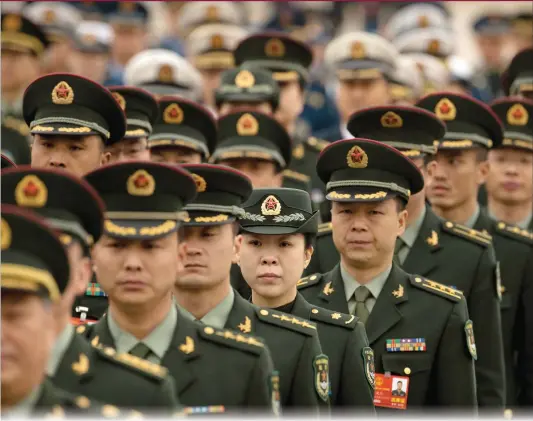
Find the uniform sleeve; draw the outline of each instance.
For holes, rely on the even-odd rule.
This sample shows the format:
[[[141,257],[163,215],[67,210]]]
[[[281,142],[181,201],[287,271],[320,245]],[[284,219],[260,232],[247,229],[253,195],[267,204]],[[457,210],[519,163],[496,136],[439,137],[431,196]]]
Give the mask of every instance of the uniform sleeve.
[[[339,406],[354,407],[358,407],[358,414],[364,409],[365,415],[371,416],[375,414],[373,399],[374,392],[369,382],[365,369],[365,361],[363,355],[363,348],[369,347],[367,335],[363,324],[358,322],[356,328],[350,334],[343,355],[341,379],[338,401]]]
[[[177,396],[175,389],[174,379],[169,375],[167,375],[162,383],[160,383],[155,392],[153,402],[153,407],[158,408],[158,412],[165,413],[173,413],[177,411],[182,407],[179,402]]]
[[[436,393],[439,406],[448,406],[469,412],[477,413],[477,405],[476,382],[474,367],[474,360],[468,350],[465,326],[469,316],[465,299],[461,299],[454,307],[443,333],[436,356],[436,373],[434,387],[437,387]]]
[[[274,370],[272,360],[268,348],[265,347],[264,350],[257,359],[253,369],[248,387],[248,394],[246,398],[246,406],[255,408],[262,414],[274,414],[271,379]]]
[[[521,338],[518,353],[518,371],[517,369],[519,395],[518,398],[518,403],[523,406],[529,407],[533,407],[533,305],[533,247],[525,272],[525,279],[520,300],[520,307],[518,313],[522,320],[518,322],[523,326],[520,334]]]
[[[468,298],[468,310],[473,324],[478,356],[475,366],[477,386],[478,403],[480,407],[489,407],[493,409],[504,409],[506,393],[505,388],[505,373],[503,351],[503,342],[501,324],[500,302],[498,297],[496,281],[496,264],[493,247],[489,247],[484,251],[477,270],[477,277]]]

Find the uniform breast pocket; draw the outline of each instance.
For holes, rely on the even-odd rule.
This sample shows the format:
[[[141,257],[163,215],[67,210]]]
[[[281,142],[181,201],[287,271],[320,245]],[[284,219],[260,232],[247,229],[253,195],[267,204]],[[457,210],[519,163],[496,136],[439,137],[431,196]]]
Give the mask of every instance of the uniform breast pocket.
[[[408,352],[404,353],[385,354],[382,358],[383,366],[384,371],[399,375],[404,376],[412,377],[413,375],[420,374],[424,372],[430,372],[432,363],[432,356],[433,355],[421,352]]]

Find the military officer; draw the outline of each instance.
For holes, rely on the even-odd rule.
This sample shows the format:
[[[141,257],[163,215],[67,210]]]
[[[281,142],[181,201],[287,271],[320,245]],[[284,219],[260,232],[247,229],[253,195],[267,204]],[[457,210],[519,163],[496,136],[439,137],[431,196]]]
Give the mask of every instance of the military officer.
[[[246,24],[244,15],[238,4],[230,1],[204,1],[200,2],[186,2],[180,10],[176,24],[180,29],[181,34],[185,37],[196,28],[208,24],[223,24],[235,26],[243,26]]]
[[[206,161],[213,152],[216,142],[217,131],[216,122],[211,112],[197,103],[180,97],[166,96],[159,99],[159,115],[154,126],[154,130],[149,139],[149,144],[152,161],[162,163],[174,164],[187,163],[200,163]]]
[[[305,278],[300,282],[299,291],[311,303],[331,310],[353,314],[365,323],[368,338],[375,355],[376,381],[384,385],[388,375],[405,377],[400,379],[410,383],[403,409],[423,409],[422,407],[457,409],[474,413],[477,407],[474,362],[477,355],[474,336],[465,298],[460,291],[417,275],[409,275],[393,262],[396,238],[404,233],[407,221],[406,205],[410,195],[419,193],[424,187],[423,177],[415,165],[399,151],[380,142],[363,139],[348,139],[335,142],[326,148],[320,156],[317,166],[319,174],[327,185],[328,199],[332,201],[332,224],[335,243],[341,254],[341,261],[332,271]],[[381,401],[375,401],[376,407],[381,405]]]
[[[105,144],[121,140],[124,136],[126,125],[124,113],[110,92],[99,84],[76,75],[64,73],[57,73],[44,76],[31,83],[25,91],[23,103],[24,118],[30,129],[33,139],[31,165],[40,168],[48,167],[65,170],[77,176],[81,176],[107,162],[108,158],[104,148]]]
[[[128,160],[150,160],[150,151],[148,145],[148,138],[151,134],[159,112],[159,107],[155,98],[148,92],[140,88],[122,86],[124,87],[110,87],[109,89],[124,112],[126,116],[126,121],[127,125],[124,137],[120,140],[115,142],[109,142],[106,146],[106,152],[109,153],[109,163],[120,162]]]
[[[533,60],[533,48],[527,48],[515,54],[508,67],[502,76],[502,84],[505,95],[516,95],[524,98],[533,99],[533,72],[531,69],[531,63]]]
[[[530,10],[529,12],[525,11],[512,16],[510,20],[511,22],[511,42],[513,47],[518,51],[533,46],[533,14]]]
[[[196,185],[193,178],[185,171],[176,167],[149,162],[131,162],[104,166],[87,175],[86,179],[98,192],[104,201],[107,209],[105,216],[103,235],[93,248],[94,264],[98,282],[108,295],[109,311],[95,324],[84,326],[83,334],[91,341],[116,348],[117,353],[128,353],[162,365],[174,379],[176,397],[185,405],[206,407],[219,406],[224,410],[258,411],[271,412],[277,404],[272,387],[275,382],[268,350],[260,339],[231,331],[204,326],[191,322],[175,305],[172,293],[180,262],[178,258],[178,230],[181,219],[185,218],[181,208],[196,195]]]
[[[497,286],[501,297],[502,322],[507,374],[507,405],[514,406],[517,392],[515,380],[509,372],[513,366],[513,350],[509,348],[515,339],[512,333],[514,329],[521,329],[521,322],[516,322],[522,292],[533,284],[531,233],[500,221],[492,221],[486,211],[477,204],[478,184],[484,180],[488,171],[487,154],[490,149],[502,147],[504,137],[500,120],[488,106],[472,98],[444,93],[436,93],[420,100],[418,106],[435,112],[437,116],[447,124],[448,132],[439,145],[439,150],[435,158],[437,164],[430,173],[429,193],[432,205],[436,213],[450,219],[452,223],[462,223],[468,227],[485,233],[486,238],[492,238],[501,274],[501,285]]]
[[[389,87],[392,103],[396,105],[412,105],[422,96],[424,88],[424,76],[417,63],[413,58],[406,55],[400,55],[396,62],[395,69],[390,81]]]
[[[363,324],[355,317],[317,307],[308,303],[297,291],[297,284],[305,266],[310,260],[313,250],[312,244],[317,230],[318,212],[313,212],[309,194],[300,190],[283,188],[255,189],[243,207],[245,213],[239,220],[241,234],[237,238],[237,258],[244,277],[252,289],[252,303],[264,308],[270,308],[312,321],[316,324],[323,351],[329,358],[329,379],[331,390],[330,400],[333,412],[341,414],[348,409],[373,412],[373,351],[369,348]]]
[[[103,214],[103,204],[94,189],[86,182],[61,171],[49,169],[36,169],[23,166],[15,169],[2,171],[1,177],[2,189],[2,203],[24,207],[41,215],[60,233],[60,238],[67,251],[70,267],[70,278],[63,291],[55,316],[58,336],[50,355],[46,371],[53,383],[61,388],[122,407],[157,410],[169,414],[176,410],[177,404],[173,382],[163,367],[136,358],[126,359],[118,358],[113,350],[96,347],[75,333],[75,329],[69,322],[75,297],[96,290],[95,286],[87,287],[91,276],[91,263],[88,255],[93,242],[98,240],[102,232]],[[82,297],[77,301],[78,305],[90,308],[89,317],[94,317],[99,310],[95,301],[100,298],[106,304],[105,297],[92,295],[88,297]],[[118,394],[118,383],[123,383]]]
[[[182,244],[182,270],[178,273],[175,286],[175,295],[178,305],[186,318],[198,320],[213,327],[234,329],[241,333],[257,335],[264,339],[272,354],[275,369],[279,373],[277,385],[282,409],[286,412],[313,413],[318,410],[328,413],[329,395],[329,386],[318,381],[318,377],[327,376],[328,357],[322,354],[315,324],[303,319],[287,316],[280,312],[258,308],[235,293],[230,284],[230,268],[235,259],[234,243],[238,228],[236,218],[243,213],[241,206],[252,192],[251,182],[243,173],[221,165],[200,164],[196,165],[187,164],[182,167],[191,172],[197,183],[198,197],[184,208],[190,214],[180,233]]]

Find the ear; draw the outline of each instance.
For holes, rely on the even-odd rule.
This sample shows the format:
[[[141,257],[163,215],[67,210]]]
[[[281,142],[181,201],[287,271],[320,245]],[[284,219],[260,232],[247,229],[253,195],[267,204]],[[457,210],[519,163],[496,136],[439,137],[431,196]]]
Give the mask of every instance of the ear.
[[[435,172],[437,168],[437,162],[434,160],[427,164],[425,170],[425,174],[431,178],[432,177],[435,175]]]
[[[488,161],[484,161],[479,163],[478,162],[476,176],[477,180],[476,180],[478,185],[484,184],[488,176],[490,168],[490,165]]]
[[[307,268],[311,260],[312,256],[314,252],[314,247],[312,246],[310,246],[305,249],[305,261],[304,268]]]
[[[103,166],[109,163],[111,159],[111,153],[109,152],[103,152],[101,155],[100,161],[100,165]]]
[[[282,187],[283,183],[283,171],[282,171],[278,173],[276,173],[273,177],[272,182],[272,186],[275,187]]]
[[[92,265],[91,261],[89,257],[83,257],[80,261],[76,271],[77,272],[73,280],[74,282],[73,288],[76,296],[83,295],[87,288],[87,286],[91,280],[92,276]]]
[[[404,233],[407,226],[408,212],[406,209],[398,213],[398,234],[396,235],[400,236]]]
[[[240,233],[239,235],[235,236],[233,248],[234,250],[234,255],[232,261],[232,263],[239,265],[240,261],[240,256],[243,239],[243,237]]]

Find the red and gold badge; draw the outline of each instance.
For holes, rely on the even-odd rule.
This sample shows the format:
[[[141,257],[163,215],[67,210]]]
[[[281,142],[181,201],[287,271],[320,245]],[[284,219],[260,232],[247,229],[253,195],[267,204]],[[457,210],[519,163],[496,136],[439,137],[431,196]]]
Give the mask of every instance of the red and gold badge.
[[[437,117],[442,120],[455,120],[457,111],[456,106],[455,106],[452,101],[447,98],[442,98],[436,105],[434,110]]]
[[[158,74],[158,80],[165,83],[168,83],[172,81],[174,76],[173,74],[173,70],[171,66],[166,64],[164,64],[160,66]]]
[[[368,156],[364,150],[360,147],[356,145],[349,150],[347,154],[347,163],[350,168],[355,168],[357,169],[366,168],[368,164]]]
[[[510,107],[507,113],[507,122],[512,125],[519,126],[523,126],[527,124],[529,119],[528,112],[522,104],[517,103]]]
[[[352,43],[351,48],[351,57],[354,59],[361,59],[365,57],[366,53],[365,49],[364,44],[359,41],[356,41]]]
[[[283,43],[280,39],[275,38],[271,38],[273,39],[268,40],[265,45],[265,54],[270,57],[280,57],[284,56],[285,52],[285,47]]]
[[[196,184],[196,188],[198,193],[204,192],[205,191],[207,187],[207,183],[205,179],[199,175],[194,173],[190,173],[193,178]]]
[[[155,181],[153,177],[145,170],[138,170],[129,177],[127,181],[127,191],[130,195],[135,196],[150,196],[154,193],[155,189]]]
[[[121,108],[121,109],[125,111],[126,107],[126,103],[125,99],[120,93],[116,92],[112,92],[112,94],[115,99]]]
[[[54,104],[65,105],[73,104],[72,103],[74,99],[74,91],[67,82],[61,81],[53,88],[52,93],[52,100]]]
[[[48,191],[46,186],[43,181],[34,175],[27,175],[20,180],[15,189],[15,200],[18,206],[39,208],[46,205],[48,196]]]
[[[241,116],[237,122],[236,129],[237,127],[237,133],[241,136],[253,136],[257,134],[259,129],[259,124],[255,117],[248,113]]]
[[[166,107],[163,113],[163,119],[165,123],[174,124],[181,124],[183,120],[184,116],[183,110],[180,108],[178,104],[174,103],[172,103]]]
[[[255,79],[252,73],[248,70],[243,70],[239,72],[235,78],[235,85],[240,88],[248,88],[252,87],[255,83]]]
[[[399,115],[394,112],[390,111],[387,111],[381,118],[381,123],[382,127],[387,128],[399,128],[403,126],[403,120]]]
[[[273,195],[269,195],[263,202],[261,206],[261,211],[262,215],[267,216],[275,216],[280,214],[281,210],[281,204],[278,199],[274,196]]]

